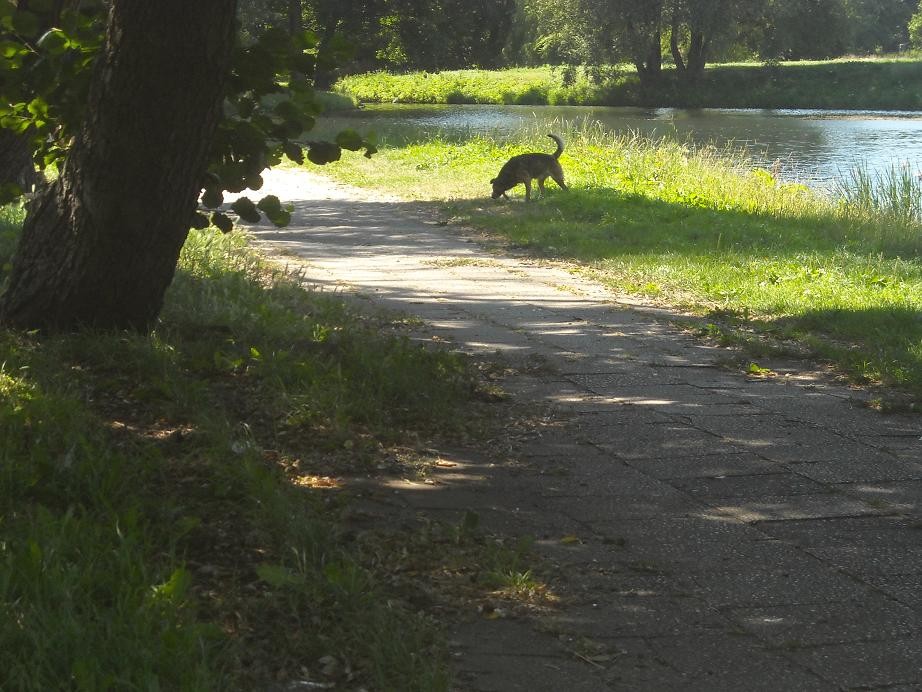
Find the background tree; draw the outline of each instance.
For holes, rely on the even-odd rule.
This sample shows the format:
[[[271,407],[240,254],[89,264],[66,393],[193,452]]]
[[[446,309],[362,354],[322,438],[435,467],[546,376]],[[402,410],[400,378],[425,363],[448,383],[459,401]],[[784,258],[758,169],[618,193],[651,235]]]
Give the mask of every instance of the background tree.
[[[664,21],[664,13],[667,7],[666,0],[614,0],[610,3],[603,0],[584,0],[588,4],[590,16],[596,20],[603,37],[597,43],[610,46],[609,51],[614,58],[627,58],[635,67],[642,84],[649,86],[655,85],[661,80],[663,63],[662,40]]]
[[[752,47],[762,58],[794,60],[803,59],[822,59],[844,54],[850,47],[850,29],[845,0],[771,0],[767,4],[761,22],[750,33]]]
[[[582,0],[517,0],[512,16],[511,27],[503,54],[508,63],[533,65],[542,64],[576,64],[584,62],[591,56],[600,54],[591,43],[597,36]]]
[[[922,48],[922,0],[920,0],[920,3],[918,7],[908,23],[908,33],[911,44],[916,50]]]
[[[917,0],[845,0],[845,11],[850,32],[848,50],[860,54],[865,54],[898,51],[901,45],[909,44],[908,23],[917,8]]]
[[[703,76],[706,64],[716,52],[739,37],[742,25],[761,19],[762,3],[757,0],[668,0],[664,9],[669,21],[669,37],[670,51],[680,80],[691,84]]]

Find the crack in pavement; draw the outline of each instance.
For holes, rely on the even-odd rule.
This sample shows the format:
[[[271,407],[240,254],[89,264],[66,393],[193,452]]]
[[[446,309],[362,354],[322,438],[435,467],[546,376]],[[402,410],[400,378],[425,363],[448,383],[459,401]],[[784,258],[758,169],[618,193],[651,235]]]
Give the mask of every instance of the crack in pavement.
[[[307,283],[362,296],[380,306],[421,317],[430,332],[467,352],[546,367],[525,368],[506,385],[517,399],[542,403],[560,423],[523,440],[516,451],[523,464],[516,473],[462,449],[455,468],[434,470],[435,486],[409,483],[398,492],[405,505],[453,522],[468,509],[479,513],[485,526],[508,534],[537,536],[536,550],[557,565],[567,584],[567,603],[558,611],[528,620],[474,620],[453,625],[450,634],[458,688],[465,690],[805,690],[922,688],[922,426],[917,416],[879,414],[865,405],[871,395],[792,364],[772,364],[779,377],[751,377],[723,368],[733,351],[696,341],[661,318],[666,312],[642,309],[555,264],[492,254],[458,230],[425,221],[413,203],[337,184],[302,170],[269,171],[265,188],[296,207],[287,229],[253,228],[255,242],[273,253],[302,259]]]

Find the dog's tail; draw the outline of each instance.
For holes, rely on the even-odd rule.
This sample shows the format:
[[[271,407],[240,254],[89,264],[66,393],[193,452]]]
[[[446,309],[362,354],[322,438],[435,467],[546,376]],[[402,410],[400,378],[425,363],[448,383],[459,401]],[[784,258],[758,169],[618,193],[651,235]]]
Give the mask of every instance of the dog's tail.
[[[553,155],[554,159],[558,159],[564,150],[564,144],[561,138],[555,134],[548,134],[547,136],[553,139],[557,143],[557,148]]]

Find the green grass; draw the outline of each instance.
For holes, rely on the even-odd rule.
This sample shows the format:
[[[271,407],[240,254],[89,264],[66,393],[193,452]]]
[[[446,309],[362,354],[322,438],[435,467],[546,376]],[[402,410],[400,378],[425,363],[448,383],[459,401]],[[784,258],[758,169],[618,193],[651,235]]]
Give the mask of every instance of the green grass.
[[[563,193],[549,180],[547,197],[536,204],[524,205],[520,186],[512,203],[491,202],[488,181],[509,156],[527,150],[550,150],[552,146],[542,132],[523,133],[519,141],[501,145],[482,137],[461,144],[435,140],[384,150],[370,161],[353,157],[327,168],[330,174],[347,181],[438,202],[455,220],[499,234],[542,255],[576,261],[596,278],[618,291],[636,294],[703,315],[715,324],[773,336],[779,343],[793,340],[832,360],[859,379],[898,385],[922,395],[922,225],[909,173],[897,170],[883,181],[885,188],[872,190],[875,183],[866,174],[854,182],[846,199],[825,198],[794,184],[776,184],[767,170],[751,170],[739,154],[708,149],[694,150],[680,143],[608,134],[589,126],[576,127],[561,123],[556,128],[568,143],[561,161],[572,191]]]
[[[911,57],[788,62],[772,65],[756,63],[709,65],[703,79],[691,86],[683,85],[670,67],[665,70],[662,83],[655,88],[642,88],[633,67],[628,66],[593,68],[517,68],[493,71],[469,70],[397,75],[380,72],[343,77],[334,89],[365,102],[587,105],[766,108],[922,109],[922,59]]]
[[[87,332],[54,338],[0,330],[0,690],[174,689],[178,690],[261,689],[274,680],[304,680],[306,667],[315,682],[344,684],[346,667],[355,672],[356,683],[378,690],[447,690],[445,658],[434,624],[405,603],[412,592],[393,593],[363,552],[343,538],[340,495],[315,487],[314,479],[351,470],[363,475],[378,467],[384,445],[465,431],[459,422],[469,420],[476,382],[469,365],[456,354],[423,348],[400,335],[386,318],[358,314],[333,297],[304,290],[292,276],[268,271],[241,236],[204,231],[190,235],[160,323],[152,336]],[[6,266],[21,212],[13,212],[0,223],[0,266]],[[324,676],[318,661],[334,662]]]
[[[515,68],[497,71],[477,70],[446,71],[435,73],[422,72],[399,75],[382,72],[369,73],[344,77],[335,85],[335,90],[366,102],[429,103],[545,104],[551,102],[552,92],[560,87],[559,80],[550,68]]]

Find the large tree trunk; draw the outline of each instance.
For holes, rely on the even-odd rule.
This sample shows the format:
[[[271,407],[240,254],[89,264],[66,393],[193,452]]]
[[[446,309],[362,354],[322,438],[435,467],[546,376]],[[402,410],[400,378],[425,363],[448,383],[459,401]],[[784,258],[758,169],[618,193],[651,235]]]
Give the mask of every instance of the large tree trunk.
[[[652,87],[659,83],[662,73],[661,31],[657,31],[649,40],[645,52],[635,58],[634,63],[636,68],[642,85],[646,87]]]
[[[234,33],[235,0],[157,0],[153,2],[113,0],[104,48],[94,73],[86,119],[58,179],[32,201],[6,292],[0,300],[0,321],[10,326],[56,330],[80,327],[149,329],[158,315],[192,219],[214,131],[219,120]]]
[[[689,81],[694,82],[701,79],[704,75],[707,58],[708,39],[705,34],[701,31],[692,30],[690,36],[690,43],[687,62],[687,73]]]
[[[25,192],[30,191],[33,185],[38,183],[40,179],[33,162],[32,149],[28,141],[24,138],[15,134],[9,130],[0,129],[0,185],[11,183],[16,185]]]

